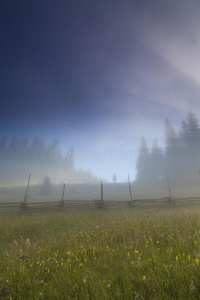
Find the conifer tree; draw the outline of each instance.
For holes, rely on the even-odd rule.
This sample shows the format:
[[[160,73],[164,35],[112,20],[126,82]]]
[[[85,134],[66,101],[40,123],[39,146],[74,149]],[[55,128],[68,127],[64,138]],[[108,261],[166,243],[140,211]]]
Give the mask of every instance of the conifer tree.
[[[152,183],[161,183],[162,180],[163,182],[164,170],[164,157],[162,148],[159,147],[157,140],[155,140],[152,145],[151,153],[150,154],[150,158],[151,178]]]
[[[50,179],[49,176],[45,176],[43,180],[43,182],[41,186],[41,191],[42,195],[47,196],[49,196],[51,194],[52,184]]]
[[[137,167],[137,182],[141,184],[148,184],[150,176],[151,176],[150,173],[149,156],[149,150],[145,139],[144,136],[141,139],[141,145],[139,151],[139,156],[138,154],[136,169]]]

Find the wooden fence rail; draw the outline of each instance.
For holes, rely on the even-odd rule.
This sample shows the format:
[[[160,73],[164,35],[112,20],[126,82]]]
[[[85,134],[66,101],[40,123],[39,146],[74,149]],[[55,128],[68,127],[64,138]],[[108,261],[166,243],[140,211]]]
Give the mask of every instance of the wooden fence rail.
[[[162,208],[187,206],[198,205],[200,206],[200,197],[176,198],[172,199],[168,197],[163,198],[155,199],[138,199],[130,201],[110,200],[65,200],[63,199],[59,201],[37,202],[33,202],[29,203],[25,202],[10,202],[0,203],[0,213],[14,213],[18,212],[23,213],[44,211],[69,210],[73,209],[74,210],[85,210],[108,209],[120,209],[133,208],[131,209],[138,208]],[[173,205],[171,204],[173,200]]]

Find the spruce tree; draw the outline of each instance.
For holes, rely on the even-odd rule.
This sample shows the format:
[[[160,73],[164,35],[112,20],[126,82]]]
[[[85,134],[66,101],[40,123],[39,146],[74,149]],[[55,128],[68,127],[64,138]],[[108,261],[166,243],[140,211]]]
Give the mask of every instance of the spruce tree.
[[[137,183],[144,185],[146,185],[150,182],[149,181],[151,174],[150,174],[149,155],[149,150],[145,139],[144,136],[141,139],[141,145],[139,151],[139,156],[138,154],[136,169],[137,167]]]
[[[156,184],[160,184],[163,180],[164,174],[164,157],[162,148],[159,147],[157,140],[155,140],[152,145],[152,147],[150,155],[150,163],[149,161],[151,172],[151,179],[152,183]]]

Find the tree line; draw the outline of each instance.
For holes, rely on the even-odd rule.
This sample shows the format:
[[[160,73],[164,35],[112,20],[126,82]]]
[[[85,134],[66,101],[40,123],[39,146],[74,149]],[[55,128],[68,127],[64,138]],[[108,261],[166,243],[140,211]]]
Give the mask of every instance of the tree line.
[[[200,171],[200,132],[199,121],[195,113],[190,110],[187,114],[186,119],[182,121],[181,129],[177,132],[176,132],[168,119],[165,120],[164,127],[164,133],[165,143],[164,148],[161,148],[155,139],[150,150],[144,137],[142,137],[136,166],[137,170],[137,175],[135,183],[136,186],[146,189],[153,188],[166,185],[167,175],[172,183],[178,187],[186,186],[193,187],[200,184],[199,169]]]
[[[49,144],[39,137],[36,137],[30,141],[26,138],[19,139],[13,138],[9,143],[5,137],[0,140],[0,184],[23,183],[27,181],[28,175],[30,172],[32,175],[32,181],[38,182],[42,182],[44,178],[48,175],[52,182],[96,182],[97,178],[89,171],[77,170],[75,167],[73,150],[73,146],[67,151],[65,153],[60,150],[57,140],[54,140]]]

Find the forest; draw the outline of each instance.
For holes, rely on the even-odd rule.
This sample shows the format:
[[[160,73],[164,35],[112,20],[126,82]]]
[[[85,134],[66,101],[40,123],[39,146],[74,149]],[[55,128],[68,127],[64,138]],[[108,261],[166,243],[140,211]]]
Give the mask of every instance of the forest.
[[[134,187],[138,190],[154,190],[166,187],[167,176],[172,184],[178,188],[185,186],[192,188],[200,185],[200,132],[199,121],[195,113],[189,111],[182,123],[180,130],[176,132],[168,118],[164,123],[164,137],[165,141],[164,148],[159,146],[157,140],[154,141],[150,149],[147,144],[145,137],[141,137],[141,143],[136,165],[137,173],[134,183]],[[36,136],[33,140],[13,138],[8,144],[7,138],[0,139],[0,179],[1,185],[12,184],[22,184],[27,182],[28,174],[32,173],[32,183],[37,183],[42,182],[47,175],[48,175],[52,183],[58,183],[63,182],[70,183],[99,182],[100,180],[89,171],[77,170],[74,161],[73,146],[64,154],[60,150],[57,139],[48,144],[42,139]]]
[[[9,144],[6,138],[0,139],[0,179],[1,185],[12,184],[23,184],[27,182],[29,173],[33,174],[31,178],[32,183],[38,183],[43,181],[47,174],[52,182],[52,183],[63,182],[70,183],[77,182],[95,182],[100,181],[89,171],[77,170],[74,163],[73,146],[68,150],[65,155],[62,152],[59,147],[57,140],[55,140],[49,144],[39,137],[36,137],[30,141],[25,138],[21,139],[13,138]]]
[[[150,150],[144,137],[142,137],[136,168],[137,168],[137,177],[135,181],[135,185],[137,188],[148,189],[157,189],[166,186],[167,176],[172,184],[178,188],[185,186],[189,188],[192,188],[199,185],[200,183],[200,133],[199,121],[196,115],[191,110],[187,114],[186,119],[182,121],[181,129],[177,132],[176,132],[168,119],[165,120],[164,127],[164,134],[165,142],[164,149],[159,146],[156,139],[153,143]]]

